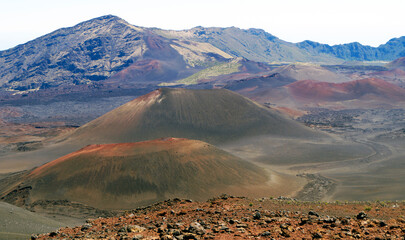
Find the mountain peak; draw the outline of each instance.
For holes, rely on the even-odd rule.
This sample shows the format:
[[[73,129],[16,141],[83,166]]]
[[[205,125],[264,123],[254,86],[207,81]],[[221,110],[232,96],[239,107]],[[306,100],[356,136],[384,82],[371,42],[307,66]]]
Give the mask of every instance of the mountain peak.
[[[94,18],[87,21],[85,22],[100,21],[126,21],[121,18],[117,16],[109,14],[110,15],[106,15]]]
[[[133,26],[128,23],[128,22],[121,18],[117,16],[113,15],[106,15],[98,17],[97,17],[80,23],[73,27],[81,26],[90,25],[98,24],[96,25],[108,25],[108,23],[112,24],[119,23],[125,23],[123,24]]]

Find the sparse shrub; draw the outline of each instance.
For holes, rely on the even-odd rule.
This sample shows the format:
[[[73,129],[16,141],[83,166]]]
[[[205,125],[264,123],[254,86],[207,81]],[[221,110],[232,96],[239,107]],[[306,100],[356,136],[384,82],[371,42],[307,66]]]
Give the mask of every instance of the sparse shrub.
[[[369,211],[373,208],[370,206],[368,206],[364,208],[365,211]]]
[[[253,203],[249,203],[249,206],[252,207],[253,205]]]

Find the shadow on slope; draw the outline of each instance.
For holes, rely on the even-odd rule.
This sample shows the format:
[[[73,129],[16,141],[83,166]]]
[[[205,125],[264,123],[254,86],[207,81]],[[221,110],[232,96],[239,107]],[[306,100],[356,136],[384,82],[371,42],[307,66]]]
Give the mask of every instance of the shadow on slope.
[[[28,239],[30,238],[31,234],[43,233],[48,232],[54,231],[61,227],[65,226],[65,224],[39,215],[10,204],[4,202],[0,202],[0,240]]]

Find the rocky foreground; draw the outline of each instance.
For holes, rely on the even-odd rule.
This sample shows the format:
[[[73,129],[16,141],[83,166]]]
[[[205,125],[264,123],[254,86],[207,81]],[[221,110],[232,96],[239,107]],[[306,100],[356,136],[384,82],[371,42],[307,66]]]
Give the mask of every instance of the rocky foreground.
[[[262,238],[267,239],[405,239],[405,202],[365,202],[347,203],[301,202],[293,199],[280,197],[276,199],[268,198],[254,200],[246,198],[227,196],[225,195],[205,202],[196,202],[178,199],[170,200],[146,207],[126,212],[121,216],[88,220],[85,225],[72,228],[62,228],[57,231],[37,236],[33,234],[32,239],[168,239],[256,239]]]

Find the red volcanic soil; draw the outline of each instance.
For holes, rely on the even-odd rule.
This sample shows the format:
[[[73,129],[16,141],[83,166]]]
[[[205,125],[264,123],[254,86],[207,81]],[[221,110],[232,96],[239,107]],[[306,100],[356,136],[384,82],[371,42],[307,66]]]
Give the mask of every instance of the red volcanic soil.
[[[114,76],[114,77],[119,78],[123,78],[128,76],[129,75],[134,76],[132,77],[137,77],[153,71],[161,71],[161,62],[158,60],[142,60],[144,61],[139,61],[131,65],[127,68],[121,71]]]
[[[386,65],[391,69],[393,69],[397,68],[405,70],[405,57],[401,57],[403,58],[399,58],[393,61]]]
[[[171,81],[176,79],[181,78],[182,74],[191,75],[195,70],[186,69],[185,65],[179,60],[174,59],[173,61],[162,60],[156,59],[147,59],[145,60],[138,61],[132,64],[128,67],[122,70],[113,76],[109,79],[104,82],[107,84],[124,84],[161,82],[162,81]]]
[[[304,116],[304,115],[308,113],[305,111],[303,111],[286,107],[274,107],[274,109],[278,110],[278,111],[287,115],[293,118],[296,118]]]
[[[54,232],[33,237],[39,239],[62,238],[71,239],[75,238],[84,239],[403,239],[405,226],[405,208],[404,203],[389,202],[363,203],[321,203],[301,202],[290,199],[260,199],[256,200],[223,195],[219,198],[212,199],[206,202],[194,202],[190,200],[174,199],[147,207],[129,211],[121,216],[110,218],[100,218],[88,221],[85,225],[72,228],[62,228]]]
[[[127,209],[153,203],[174,197],[192,198],[201,200],[206,199],[224,192],[236,193],[249,192],[256,196],[260,195],[269,190],[267,184],[268,179],[265,171],[255,165],[234,156],[207,143],[195,140],[172,138],[164,138],[145,142],[95,145],[91,145],[53,161],[24,174],[4,189],[0,189],[0,197],[4,197],[9,203],[16,204],[20,202],[34,202],[38,200],[68,200],[103,209]],[[31,189],[26,195],[18,197],[14,196],[18,189],[17,185]]]
[[[397,69],[392,69],[392,70],[376,72],[369,74],[370,75],[380,76],[387,77],[395,79],[397,77],[405,77],[405,71],[400,69],[399,69],[395,68]]]
[[[183,58],[177,51],[170,46],[170,41],[152,33],[147,33],[144,39],[146,46],[143,50],[142,57],[110,78],[103,82],[105,84],[119,84],[120,87],[128,87],[133,86],[134,83],[144,83],[168,82],[186,77],[197,71],[188,67]]]
[[[405,101],[405,89],[377,78],[370,78],[341,83],[335,83],[319,82],[311,80],[306,80],[300,81],[287,85],[286,87],[291,95],[295,98],[300,100],[321,101],[331,102],[336,101],[341,101],[357,99],[368,97],[394,101]]]
[[[403,70],[398,68],[396,68],[389,70],[385,71],[381,71],[368,74],[371,77],[376,78],[380,78],[385,80],[396,85],[400,86],[404,88],[405,86],[405,67]]]
[[[182,138],[164,138],[141,142],[129,143],[107,144],[101,144],[89,145],[77,151],[43,165],[33,170],[29,175],[31,177],[42,175],[48,170],[57,165],[76,157],[84,155],[91,157],[97,156],[100,157],[127,157],[136,154],[147,154],[152,152],[169,151],[176,149],[184,154],[188,151],[193,151],[200,147],[201,144],[205,144],[207,147],[211,145],[198,141],[195,141]],[[198,158],[178,158],[179,161],[186,162],[198,161]]]

